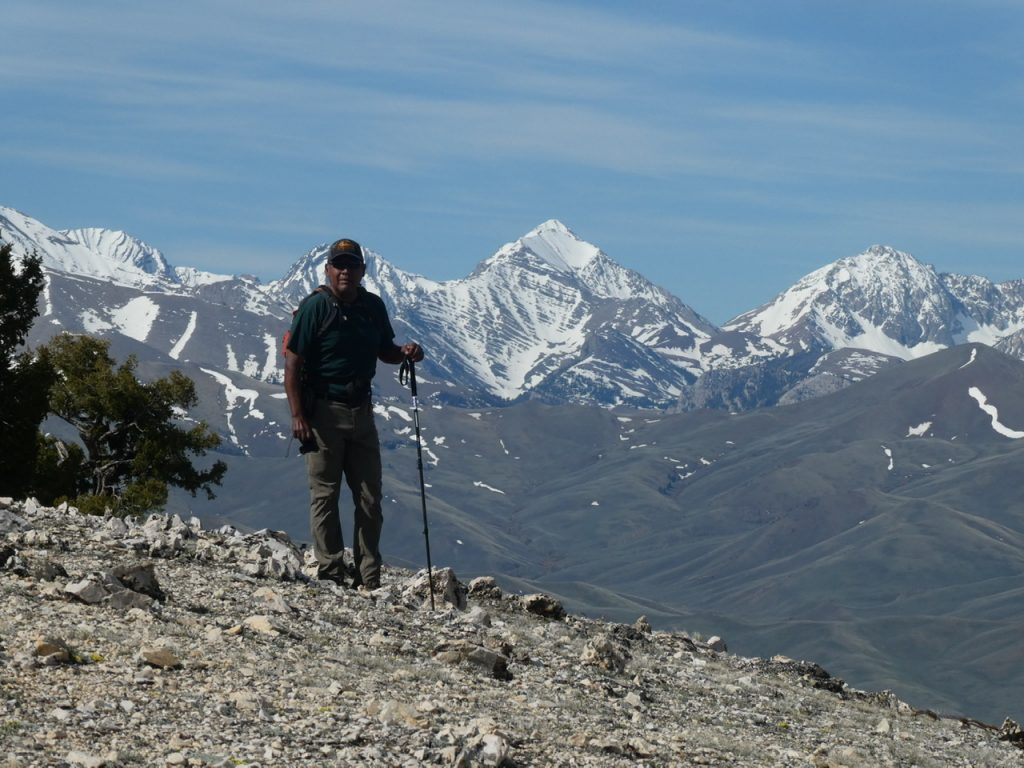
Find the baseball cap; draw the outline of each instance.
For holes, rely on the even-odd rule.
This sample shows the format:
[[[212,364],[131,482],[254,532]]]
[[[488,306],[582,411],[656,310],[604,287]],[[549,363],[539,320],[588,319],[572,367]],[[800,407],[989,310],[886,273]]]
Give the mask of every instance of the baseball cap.
[[[361,247],[356,241],[345,238],[334,241],[328,251],[328,261],[333,265],[342,264],[357,263],[362,266],[365,262],[363,252]]]

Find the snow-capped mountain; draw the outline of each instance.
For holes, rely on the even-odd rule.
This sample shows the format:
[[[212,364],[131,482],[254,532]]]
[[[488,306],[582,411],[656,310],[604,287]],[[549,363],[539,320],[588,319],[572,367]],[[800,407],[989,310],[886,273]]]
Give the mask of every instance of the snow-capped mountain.
[[[740,410],[795,401],[840,388],[863,377],[866,360],[872,372],[892,363],[921,357],[958,344],[979,342],[994,346],[1024,329],[1024,280],[996,284],[984,277],[940,273],[906,253],[885,246],[874,246],[862,254],[838,260],[809,274],[765,305],[735,317],[701,347],[707,372],[698,383],[684,390],[681,407],[724,407]],[[855,356],[829,354],[841,350],[857,350]],[[1000,348],[1014,355],[1014,346],[1008,341]]]
[[[596,403],[604,406],[749,408],[795,401],[839,388],[885,366],[968,341],[980,341],[1019,355],[1024,324],[1024,279],[996,284],[983,277],[940,273],[905,253],[881,245],[816,270],[760,308],[744,313],[719,329],[674,296],[618,263],[553,219],[496,251],[465,278],[441,282],[403,271],[368,248],[366,286],[385,300],[400,340],[417,339],[430,353],[422,369],[442,401],[498,405],[528,396],[555,403]],[[264,284],[252,276],[217,275],[189,267],[172,267],[160,251],[122,232],[100,229],[54,230],[14,209],[0,207],[0,235],[22,253],[37,250],[49,276],[34,340],[41,341],[58,330],[84,331],[126,340],[140,358],[189,362],[206,370],[279,384],[284,374],[278,343],[296,304],[322,282],[327,244],[320,244],[298,258],[280,279]]]
[[[701,373],[699,345],[717,329],[678,299],[631,270],[619,266],[595,246],[583,241],[558,221],[549,221],[485,260],[465,279],[440,282],[402,271],[368,248],[366,287],[384,298],[400,339],[416,339],[431,351],[423,372],[436,382],[442,400],[497,404],[530,395],[554,402],[590,402],[657,407],[672,404],[684,385]],[[125,348],[143,358],[187,361],[203,369],[245,376],[276,384],[283,379],[283,364],[277,346],[295,305],[322,281],[327,244],[321,244],[297,259],[282,278],[263,285],[254,277],[216,275],[188,267],[171,267],[159,251],[120,232],[96,229],[56,231],[10,208],[0,208],[0,236],[14,244],[16,253],[39,252],[48,277],[33,341],[38,343],[59,330],[94,333],[132,341]]]
[[[179,282],[179,277],[170,266],[160,251],[137,239],[121,231],[93,228],[67,230],[61,233],[70,241],[84,247],[90,252],[100,255],[105,263],[131,265],[144,273],[172,283]]]
[[[156,288],[170,289],[179,281],[160,251],[122,232],[102,229],[53,230],[40,222],[10,208],[0,207],[0,238],[15,245],[16,252],[37,251],[43,260],[43,266],[48,269],[82,277],[94,278],[125,286],[145,289]]]
[[[1002,338],[994,347],[1011,356],[1024,360],[1024,329]]]
[[[479,381],[485,390],[508,401],[529,394],[554,401],[647,404],[672,402],[684,384],[700,373],[695,360],[699,343],[714,331],[714,327],[677,299],[639,275],[616,264],[596,247],[583,241],[560,222],[548,221],[487,259],[467,278],[433,285],[403,297],[398,316],[432,344],[434,362],[448,378]]]
[[[559,402],[591,402],[648,405],[672,403],[683,385],[700,374],[698,345],[716,330],[713,325],[674,297],[631,270],[621,267],[595,246],[580,239],[563,224],[552,219],[480,263],[469,277],[440,283],[399,269],[368,248],[365,287],[383,297],[399,335],[418,339],[431,352],[428,364],[435,377],[460,383],[463,388],[494,403],[529,395]],[[267,291],[283,306],[293,306],[321,283],[327,245],[322,243],[298,260],[281,280],[268,284]]]
[[[724,325],[723,331],[743,333],[763,340],[758,350],[790,353],[820,349],[860,348],[905,359],[920,357],[957,344],[975,341],[989,344],[1024,327],[1024,286],[1020,280],[998,285],[982,277],[937,273],[933,267],[923,264],[909,254],[879,245],[857,256],[841,259],[809,274],[766,305],[743,314]]]
[[[415,303],[420,295],[435,290],[440,284],[421,276],[406,272],[389,263],[379,254],[368,248],[363,248],[366,259],[366,274],[362,283],[368,290],[381,296],[387,306],[393,320],[400,315],[407,304]],[[282,278],[266,284],[266,293],[283,307],[294,307],[324,281],[324,270],[329,244],[323,243],[310,250],[293,264]]]

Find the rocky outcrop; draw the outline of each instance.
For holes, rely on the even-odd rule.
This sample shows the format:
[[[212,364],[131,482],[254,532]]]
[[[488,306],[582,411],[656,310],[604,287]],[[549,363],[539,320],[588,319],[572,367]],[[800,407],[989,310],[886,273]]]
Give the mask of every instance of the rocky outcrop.
[[[716,409],[742,411],[776,405],[785,393],[807,377],[810,370],[818,360],[823,351],[815,349],[815,352],[768,360],[754,364],[730,369],[713,370],[705,373],[692,385],[683,388],[678,404],[679,410]]]
[[[9,766],[246,765],[471,766],[622,765],[839,766],[871,765],[1024,766],[1019,725],[1009,721],[998,728],[914,710],[891,695],[855,691],[816,664],[788,659],[750,659],[729,655],[719,637],[703,642],[682,633],[656,632],[642,616],[631,626],[573,617],[552,596],[507,594],[490,578],[476,579],[466,588],[449,568],[434,572],[435,610],[430,610],[428,574],[385,568],[382,588],[364,593],[313,580],[307,551],[278,532],[204,531],[198,521],[162,516],[137,521],[81,516],[75,510],[0,499],[0,649],[0,735]]]

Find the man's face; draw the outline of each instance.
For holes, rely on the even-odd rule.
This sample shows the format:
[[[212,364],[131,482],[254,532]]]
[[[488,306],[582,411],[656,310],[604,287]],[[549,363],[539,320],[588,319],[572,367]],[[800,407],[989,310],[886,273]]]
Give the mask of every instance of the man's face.
[[[329,284],[336,294],[346,296],[354,295],[365,273],[365,265],[353,260],[343,260],[327,264],[326,273]]]

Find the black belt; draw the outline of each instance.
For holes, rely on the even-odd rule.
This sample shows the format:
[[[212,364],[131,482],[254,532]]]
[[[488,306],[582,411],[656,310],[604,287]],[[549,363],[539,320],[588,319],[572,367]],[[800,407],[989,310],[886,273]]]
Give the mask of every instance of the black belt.
[[[329,394],[318,394],[316,398],[342,404],[351,407],[356,407],[366,404],[370,399],[370,392],[364,392],[366,393],[337,395]]]
[[[313,384],[313,390],[317,399],[325,399],[329,401],[343,404],[352,407],[360,406],[369,401],[371,394],[371,386],[369,380],[352,380],[345,382],[337,382],[337,386],[331,391],[331,384],[336,382],[321,381]]]

